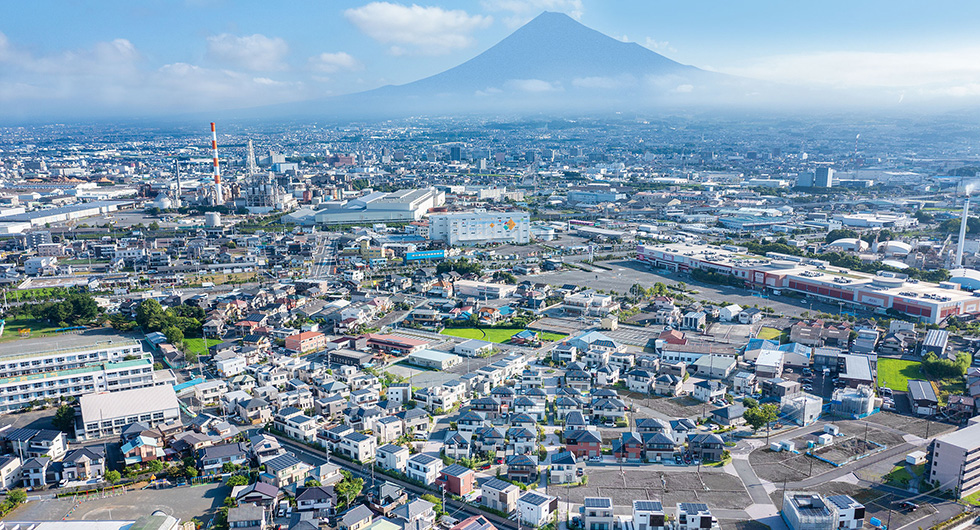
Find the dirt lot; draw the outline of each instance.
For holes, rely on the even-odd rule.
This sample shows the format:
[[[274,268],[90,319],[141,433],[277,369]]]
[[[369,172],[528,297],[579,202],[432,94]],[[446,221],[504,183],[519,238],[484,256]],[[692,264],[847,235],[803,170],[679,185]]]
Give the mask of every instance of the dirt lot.
[[[700,416],[705,406],[700,402],[689,396],[682,396],[673,398],[654,398],[638,399],[634,400],[635,403],[645,406],[675,418],[689,418]],[[709,405],[709,410],[715,407]]]
[[[767,447],[758,449],[752,452],[749,457],[750,462],[757,475],[761,478],[776,483],[780,483],[784,481],[796,481],[812,475],[818,475],[836,468],[830,464],[808,456],[801,453],[797,454],[785,452],[772,452]]]
[[[847,463],[866,453],[876,452],[884,448],[870,441],[854,437],[843,439],[844,440],[837,441],[832,445],[815,449],[815,454],[840,465]]]
[[[189,487],[179,487],[156,490],[150,489],[130,492],[104,499],[98,499],[80,503],[67,519],[72,520],[132,520],[157,510],[161,510],[184,521],[188,521],[193,518],[206,522],[210,519],[230,492],[230,488],[220,483]],[[13,521],[60,521],[66,515],[73,505],[70,498],[28,502],[4,518]]]
[[[693,471],[651,472],[642,468],[625,468],[622,475],[618,467],[590,468],[588,486],[569,488],[566,495],[565,488],[558,486],[552,487],[550,493],[568,498],[574,503],[582,504],[584,496],[594,496],[598,495],[612,497],[614,505],[628,506],[636,499],[659,499],[667,506],[672,506],[679,502],[704,502],[713,507],[728,509],[742,509],[752,503],[739,478],[721,471],[701,471],[700,475]]]
[[[872,415],[865,419],[873,424],[876,423],[923,438],[933,437],[957,429],[955,425],[927,420],[883,411]]]

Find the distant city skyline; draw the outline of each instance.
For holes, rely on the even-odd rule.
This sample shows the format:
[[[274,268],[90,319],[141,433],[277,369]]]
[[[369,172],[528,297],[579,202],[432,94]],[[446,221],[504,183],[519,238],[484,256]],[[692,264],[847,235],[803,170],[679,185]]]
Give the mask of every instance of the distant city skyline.
[[[105,115],[134,117],[241,108],[319,98],[414,81],[460,64],[490,47],[542,11],[563,11],[587,26],[621,40],[635,42],[676,61],[709,70],[780,83],[859,92],[887,89],[889,97],[952,100],[972,105],[980,94],[980,41],[974,30],[980,4],[964,1],[943,3],[941,10],[908,1],[789,3],[767,1],[684,3],[629,1],[615,3],[584,0],[476,0],[412,3],[348,1],[271,3],[204,0],[135,3],[115,1],[88,2],[42,1],[5,3],[0,10],[0,103],[8,117],[53,119]]]

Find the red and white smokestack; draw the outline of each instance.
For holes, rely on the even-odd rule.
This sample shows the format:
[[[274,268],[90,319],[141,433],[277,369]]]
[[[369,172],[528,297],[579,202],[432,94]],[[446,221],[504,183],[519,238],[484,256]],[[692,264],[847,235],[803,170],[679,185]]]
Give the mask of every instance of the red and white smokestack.
[[[212,141],[213,159],[213,174],[215,190],[215,205],[223,205],[223,196],[221,183],[217,147],[217,141],[215,123],[211,122]]]

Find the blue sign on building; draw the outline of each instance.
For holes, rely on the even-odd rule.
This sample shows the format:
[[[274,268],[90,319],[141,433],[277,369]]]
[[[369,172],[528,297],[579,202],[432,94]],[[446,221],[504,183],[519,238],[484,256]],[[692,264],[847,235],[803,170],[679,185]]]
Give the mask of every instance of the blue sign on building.
[[[413,261],[435,259],[445,259],[446,250],[429,250],[427,251],[407,252],[405,255],[405,261]]]

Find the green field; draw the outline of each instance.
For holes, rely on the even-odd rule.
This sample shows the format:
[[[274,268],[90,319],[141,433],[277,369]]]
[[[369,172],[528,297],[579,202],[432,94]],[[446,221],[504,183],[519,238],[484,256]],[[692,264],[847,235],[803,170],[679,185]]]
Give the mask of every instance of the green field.
[[[185,350],[196,353],[199,355],[207,355],[208,353],[207,349],[205,346],[205,342],[203,338],[185,338],[184,341]],[[214,339],[208,339],[207,344],[210,347],[218,344],[222,341]]]
[[[448,335],[461,338],[482,340],[495,343],[507,343],[513,335],[524,330],[521,328],[447,328],[441,331],[441,334]],[[568,335],[544,332],[537,332],[542,341],[556,341],[564,339]]]
[[[913,361],[880,357],[878,360],[878,370],[877,370],[879,386],[886,387],[896,391],[908,391],[908,379],[928,379],[922,368],[921,363],[917,361]]]
[[[762,327],[758,333],[757,338],[766,340],[770,340],[774,339],[777,340],[780,338],[782,331],[777,329],[768,327]]]
[[[28,336],[33,338],[55,335],[54,330],[60,328],[57,326],[51,326],[43,322],[27,318],[19,317],[5,319],[5,327],[0,342],[5,342],[22,339],[19,330],[23,328],[30,328],[32,333]]]

